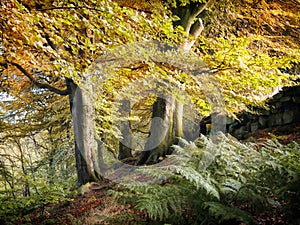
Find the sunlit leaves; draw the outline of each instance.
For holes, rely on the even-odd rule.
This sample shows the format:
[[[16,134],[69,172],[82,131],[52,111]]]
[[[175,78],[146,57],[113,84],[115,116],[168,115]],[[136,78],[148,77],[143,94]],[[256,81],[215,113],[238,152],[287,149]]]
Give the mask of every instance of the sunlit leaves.
[[[163,15],[147,15],[143,12],[138,12],[133,9],[120,7],[115,3],[111,1],[91,3],[92,2],[69,1],[46,3],[38,3],[24,2],[24,5],[14,1],[8,3],[4,3],[4,9],[2,14],[7,19],[4,25],[4,45],[7,49],[6,58],[10,60],[24,62],[23,66],[29,68],[34,64],[40,67],[45,67],[50,71],[54,77],[58,73],[51,71],[54,66],[60,64],[55,68],[61,76],[74,77],[80,77],[89,64],[103,54],[107,46],[111,47],[130,42],[143,39],[151,39],[160,33],[159,28],[164,33],[169,34],[173,24],[169,23],[164,24],[163,20],[169,20]],[[155,17],[160,23],[152,22]],[[83,67],[72,66],[74,63]],[[64,64],[56,63],[59,61],[64,61]]]
[[[255,46],[255,43],[260,42],[262,38],[249,35],[247,38],[242,37],[238,38],[232,38],[228,40],[222,38],[210,39],[202,39],[201,43],[200,54],[204,60],[214,72],[217,76],[227,101],[227,110],[232,111],[238,111],[243,108],[239,103],[245,103],[251,105],[257,104],[277,87],[280,86],[290,85],[294,82],[290,79],[293,78],[280,70],[294,62],[288,57],[281,57],[271,56],[265,52],[265,49],[258,50]]]

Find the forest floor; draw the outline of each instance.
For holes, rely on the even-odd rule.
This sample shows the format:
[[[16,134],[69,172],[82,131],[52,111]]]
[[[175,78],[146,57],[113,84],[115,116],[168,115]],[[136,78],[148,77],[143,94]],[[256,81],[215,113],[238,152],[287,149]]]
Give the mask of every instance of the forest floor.
[[[108,180],[104,180],[98,183],[93,183],[86,187],[85,191],[75,196],[68,201],[46,205],[37,209],[19,220],[15,221],[16,225],[26,224],[39,225],[53,224],[68,225],[88,225],[101,224],[106,225],[110,224],[115,225],[130,225],[165,224],[158,221],[151,221],[147,216],[145,212],[138,211],[131,205],[123,205],[115,201],[108,193],[109,190],[118,189],[117,185]],[[248,141],[260,143],[269,138],[276,137],[279,142],[283,144],[287,144],[293,141],[300,142],[300,123],[289,126],[271,129],[260,130],[252,133]],[[278,212],[274,211],[272,215],[267,215],[255,217],[261,225],[274,225],[285,224],[282,220],[283,215]],[[229,223],[232,225],[237,223]]]
[[[104,180],[98,183],[93,183],[87,187],[84,193],[73,197],[70,201],[64,202],[59,202],[56,204],[50,204],[36,210],[20,220],[17,221],[13,224],[30,224],[34,225],[51,224],[77,225],[82,224],[82,225],[101,224],[146,224],[146,214],[133,209],[133,206],[129,205],[123,205],[115,202],[115,201],[107,192],[107,191],[116,187],[116,185],[107,180]],[[126,215],[126,221],[122,221],[122,218],[118,218],[116,222],[112,218],[116,215]],[[128,215],[132,213],[132,221],[128,221]]]
[[[283,126],[279,126],[274,128],[268,128],[260,130],[254,131],[249,134],[251,136],[245,141],[259,142],[263,141],[267,139],[271,139],[276,137],[276,141],[277,140],[282,144],[287,144],[294,141],[296,142],[300,142],[300,123],[296,123],[287,125]]]

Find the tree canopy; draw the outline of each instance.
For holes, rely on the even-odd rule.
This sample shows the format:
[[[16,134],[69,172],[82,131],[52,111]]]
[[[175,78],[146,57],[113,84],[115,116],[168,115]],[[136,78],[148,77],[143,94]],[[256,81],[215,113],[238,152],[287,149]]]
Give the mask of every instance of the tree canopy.
[[[116,159],[122,146],[119,141],[124,135],[123,129],[114,125],[129,119],[131,129],[141,137],[149,136],[151,129],[150,121],[154,114],[154,108],[163,105],[163,101],[156,105],[159,100],[158,96],[151,95],[141,100],[142,84],[151,90],[158,83],[168,86],[164,91],[174,98],[172,103],[178,108],[178,103],[182,96],[173,90],[182,89],[189,97],[197,111],[198,119],[211,113],[211,107],[206,95],[210,92],[220,92],[225,110],[231,116],[245,109],[252,110],[264,104],[263,100],[280,88],[299,84],[300,42],[300,4],[299,0],[261,0],[219,0],[159,0],[147,1],[103,0],[97,1],[59,0],[5,0],[0,2],[0,99],[0,156],[0,181],[4,184],[3,195],[15,199],[22,195],[27,197],[32,193],[39,193],[37,202],[51,202],[65,194],[59,191],[60,186],[55,186],[57,192],[54,199],[46,200],[42,198],[42,194],[49,191],[43,181],[52,185],[56,167],[60,172],[60,183],[73,176],[76,166],[78,175],[83,170],[83,176],[88,176],[80,184],[93,180],[97,175],[93,166],[100,163],[95,160],[101,149],[80,139],[72,148],[72,142],[78,141],[76,130],[85,120],[89,120],[91,126],[84,127],[87,136],[93,131],[105,145],[112,158]],[[128,46],[137,47],[144,43],[158,43],[179,50],[171,56],[178,62],[171,65],[162,61],[160,52],[141,52],[152,56],[151,60],[142,56],[133,62],[118,67],[113,62],[121,56],[128,63],[131,56]],[[113,72],[105,79],[94,70],[102,59]],[[195,64],[207,68],[209,76],[189,74]],[[119,96],[129,100],[130,115],[124,115],[120,108],[121,103]],[[80,109],[76,114],[86,114],[80,119],[74,118],[74,103]],[[85,100],[93,106],[92,111],[83,104]],[[186,110],[185,116],[193,110]],[[82,95],[75,97],[76,91]],[[84,99],[93,95],[96,98]],[[190,133],[196,132],[192,128]],[[92,127],[95,122],[96,128]]]
[[[62,1],[34,1],[4,1],[1,8],[2,20],[1,89],[5,91],[11,90],[11,95],[19,96],[20,91],[24,91],[29,95],[28,89],[37,87],[50,90],[62,95],[67,95],[68,91],[65,85],[65,79],[71,78],[80,83],[82,75],[92,62],[104,54],[106,50],[128,42],[153,39],[165,41],[178,42],[182,31],[172,28],[172,20],[176,19],[164,6],[182,8],[199,4],[204,4],[205,1],[155,1],[151,2],[121,1],[90,2]],[[295,68],[299,60],[298,5],[294,0],[284,4],[279,1],[268,2],[263,1],[258,4],[253,1],[237,1],[233,2],[223,1],[213,2],[209,1],[208,7],[198,16],[202,18],[205,28],[202,35],[194,49],[210,68],[216,73],[226,97],[229,108],[238,109],[236,102],[252,102],[264,92],[271,92],[273,87],[291,85],[291,80],[285,72],[287,68]]]

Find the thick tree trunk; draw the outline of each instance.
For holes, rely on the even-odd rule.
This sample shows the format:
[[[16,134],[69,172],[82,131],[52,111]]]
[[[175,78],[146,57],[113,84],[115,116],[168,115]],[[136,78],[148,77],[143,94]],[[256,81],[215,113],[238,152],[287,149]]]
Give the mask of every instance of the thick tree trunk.
[[[32,75],[25,70],[20,64],[13,62],[8,62],[14,66],[28,78],[33,84],[42,89],[46,89],[54,93],[64,96],[68,95],[70,102],[70,108],[72,115],[73,124],[75,139],[75,152],[76,164],[78,179],[78,185],[80,186],[88,182],[92,181],[96,181],[102,178],[100,174],[100,165],[103,169],[106,166],[103,164],[102,153],[103,147],[101,143],[95,139],[94,120],[94,109],[90,99],[87,94],[83,91],[75,84],[73,80],[69,78],[65,78],[67,88],[63,90],[58,89],[50,85],[45,83],[41,83],[34,79]]]
[[[179,138],[183,136],[183,104],[177,101],[170,96],[164,99],[158,98],[158,99],[153,106],[153,111],[151,129],[151,135],[145,147],[137,164],[140,165],[145,164],[152,164],[158,162],[160,157],[170,153],[172,145],[177,143]],[[189,51],[201,33],[204,27],[201,19],[196,19],[199,15],[207,6],[211,0],[208,0],[206,4],[194,3],[190,3],[190,5],[182,7],[179,7],[173,10],[173,13],[178,16],[181,20],[175,22],[173,26],[179,26],[179,25],[183,27],[188,36],[183,41],[180,48],[185,51]],[[152,137],[157,140],[161,139],[161,143],[157,147],[151,148],[153,145],[153,141]],[[164,128],[160,127],[160,123],[159,126],[153,118],[158,117],[162,119]]]
[[[78,178],[78,187],[88,182],[97,181],[101,179],[100,168],[100,163],[102,155],[98,149],[98,145],[97,141],[95,137],[95,133],[94,115],[93,106],[90,99],[86,93],[82,90],[70,79],[68,85],[71,91],[70,98],[70,103],[72,115],[73,124],[75,139],[75,148],[76,166]]]
[[[167,96],[164,99],[159,97],[156,101],[153,106],[153,110],[152,121],[150,131],[150,136],[148,140],[145,145],[144,151],[142,153],[137,165],[148,164],[153,164],[157,162],[160,157],[170,153],[170,146],[174,143],[175,139],[175,134],[176,132],[173,125],[174,125],[175,105],[175,100],[171,96]]]

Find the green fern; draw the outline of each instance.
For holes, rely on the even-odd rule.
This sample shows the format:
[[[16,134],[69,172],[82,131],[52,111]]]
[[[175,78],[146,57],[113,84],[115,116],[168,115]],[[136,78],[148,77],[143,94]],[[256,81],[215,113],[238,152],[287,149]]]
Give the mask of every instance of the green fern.
[[[178,167],[176,171],[176,172],[182,176],[187,180],[194,186],[198,189],[201,188],[205,190],[206,190],[207,194],[214,196],[217,200],[218,199],[220,198],[219,193],[215,186],[211,183],[209,176],[206,174],[205,173],[206,177],[205,177],[192,167]]]
[[[208,209],[211,216],[215,218],[220,222],[234,219],[238,221],[243,222],[250,225],[258,224],[249,214],[242,210],[236,207],[230,207],[218,202],[205,202],[205,207],[206,205]]]
[[[169,175],[169,181],[151,185],[135,182],[124,186],[127,191],[121,191],[114,193],[117,198],[133,203],[137,209],[147,212],[150,219],[173,224],[208,224],[214,221],[220,222],[234,220],[249,224],[256,224],[250,213],[268,212],[273,209],[275,204],[281,207],[280,202],[272,200],[275,196],[284,199],[288,192],[292,208],[285,208],[291,211],[299,209],[299,202],[294,202],[292,198],[299,199],[299,171],[300,171],[298,162],[300,157],[299,145],[289,146],[282,146],[277,142],[267,141],[258,152],[256,144],[250,143],[242,143],[222,134],[218,134],[218,143],[202,136],[193,143],[181,139],[179,144],[174,147],[174,153],[168,157],[169,162],[177,162],[168,164],[164,166],[139,168],[139,172],[154,178]],[[200,165],[202,161],[208,156],[214,158],[204,170]],[[297,224],[297,220],[291,222]]]

